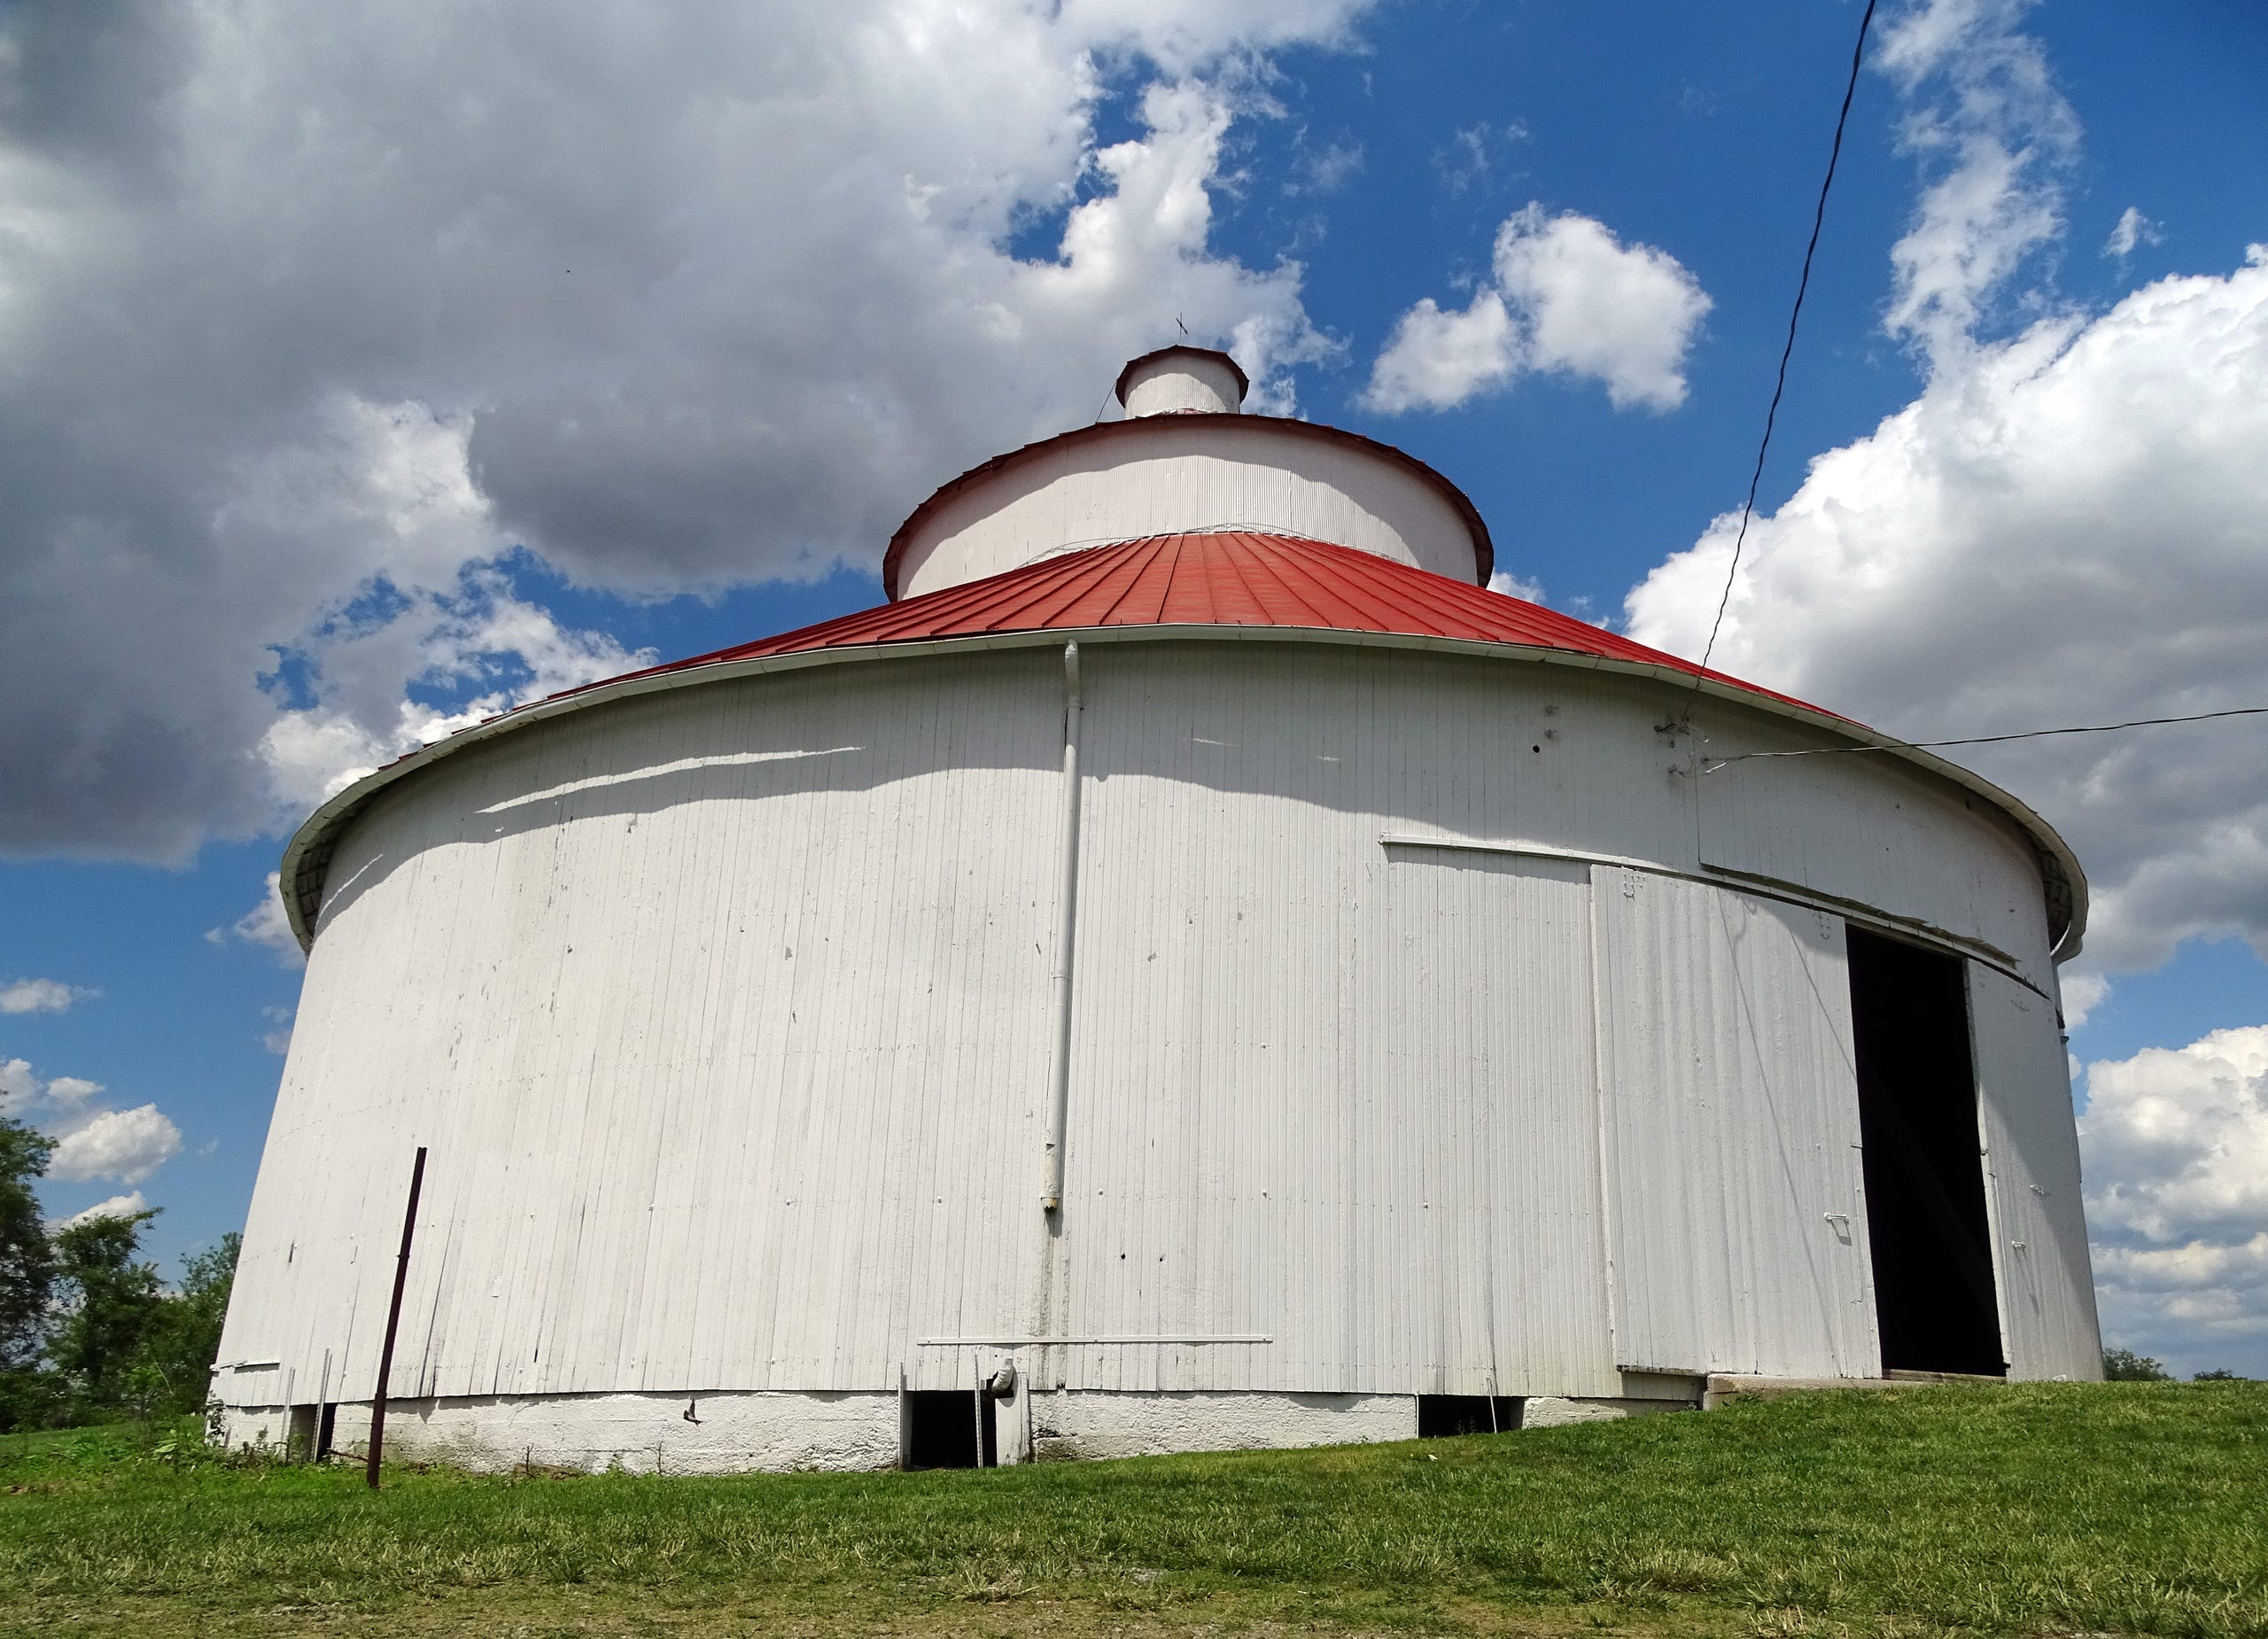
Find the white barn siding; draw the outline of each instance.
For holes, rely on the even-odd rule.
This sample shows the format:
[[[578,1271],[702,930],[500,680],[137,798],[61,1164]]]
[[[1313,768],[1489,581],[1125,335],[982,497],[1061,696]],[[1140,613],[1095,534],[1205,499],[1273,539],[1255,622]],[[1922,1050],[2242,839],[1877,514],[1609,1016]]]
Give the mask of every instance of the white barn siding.
[[[1968,965],[1969,1006],[2004,1342],[2012,1378],[2099,1379],[2101,1374],[2101,1350],[2068,1068],[2052,1005],[2029,990],[1973,961]]]
[[[1918,774],[1866,772],[1866,789],[1944,823],[1868,822],[1830,788],[1859,758],[1791,758],[1777,788],[1810,819],[1763,815],[1751,852],[1731,848],[1719,796],[1670,734],[1658,684],[1606,672],[1357,643],[1128,641],[1082,639],[1086,703],[1066,1200],[1058,1238],[1040,1214],[1062,801],[1063,668],[1056,646],[858,663],[700,683],[542,721],[432,764],[377,799],[341,838],[251,1219],[221,1358],[284,1363],[222,1396],[242,1405],[310,1397],[330,1350],[334,1399],[370,1394],[412,1149],[432,1149],[392,1387],[423,1397],[620,1395],[965,1387],[1010,1349],[923,1343],[1054,1335],[1270,1340],[1086,1344],[1014,1352],[1050,1390],[1348,1395],[1625,1394],[1619,1365],[1829,1375],[1874,1370],[1843,956],[1835,918],[1697,877],[1715,863],[2019,944],[1993,912],[2019,865],[2003,832]],[[2054,1018],[1979,1007],[1979,1061],[1996,1147],[2061,1201],[2039,1087]],[[2023,1371],[2093,1332],[2068,1278],[2037,1298],[2061,1339],[2018,1357]],[[1996,1211],[2039,1211],[1996,1179]]]
[[[1699,852],[1705,868],[1767,884],[1785,885],[1870,908],[1984,952],[2047,994],[2055,989],[2042,903],[2040,866],[2031,845],[2010,822],[1959,788],[1917,774],[1884,754],[1829,754],[1733,761],[1698,778]],[[1713,710],[1701,756],[1713,760],[1751,750],[1790,750],[1823,743],[1815,733],[1751,712],[1732,721]]]
[[[1071,439],[1020,460],[938,504],[907,539],[900,572],[900,595],[913,596],[1010,570],[1070,545],[1093,545],[1156,534],[1233,528],[1287,534],[1348,547],[1472,584],[1477,571],[1471,525],[1441,489],[1410,469],[1317,435],[1309,424],[1255,416],[1230,420],[1159,416],[1095,439]]]
[[[907,1329],[949,1333],[1012,1302],[1014,1287],[972,1201],[1027,1197],[1045,1076],[1052,801],[1061,719],[1051,656],[1012,656],[990,665],[807,674],[635,703],[533,731],[508,754],[445,763],[357,825],[339,854],[296,1037],[253,1205],[223,1359],[312,1357],[351,1335],[341,1394],[369,1393],[412,1147],[432,1149],[395,1371],[398,1390],[447,1394],[822,1386],[894,1388]]]
[[[1353,654],[1299,645],[1083,646],[1087,703],[1076,1043],[1064,1238],[1069,1333],[1270,1334],[1272,1345],[1075,1350],[1076,1379],[1117,1387],[1617,1394],[1607,1323],[1589,989],[1588,884],[1582,864],[1379,844],[1394,832],[1574,836],[1619,819],[1617,840],[1634,847],[1674,842],[1675,826],[1643,830],[1667,773],[1655,735],[1617,679],[1555,677],[1539,699],[1534,674],[1386,649]]]
[[[1635,1369],[1807,1377],[1875,1375],[1880,1361],[1873,1316],[1848,978],[1840,918],[1635,869],[1595,868],[1602,1055],[1612,1208],[1617,1363]]]

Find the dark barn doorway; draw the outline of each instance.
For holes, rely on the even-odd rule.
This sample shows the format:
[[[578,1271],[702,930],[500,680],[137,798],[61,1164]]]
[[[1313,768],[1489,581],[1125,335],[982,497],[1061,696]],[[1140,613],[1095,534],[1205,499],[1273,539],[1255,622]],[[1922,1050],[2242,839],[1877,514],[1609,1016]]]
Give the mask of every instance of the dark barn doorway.
[[[1865,1190],[1876,1310],[1884,1369],[2000,1375],[2005,1372],[1984,1190],[1963,959],[1851,927],[1848,948]]]
[[[906,1391],[903,1396],[903,1463],[907,1469],[992,1467],[998,1465],[995,1403],[990,1397],[968,1389]]]

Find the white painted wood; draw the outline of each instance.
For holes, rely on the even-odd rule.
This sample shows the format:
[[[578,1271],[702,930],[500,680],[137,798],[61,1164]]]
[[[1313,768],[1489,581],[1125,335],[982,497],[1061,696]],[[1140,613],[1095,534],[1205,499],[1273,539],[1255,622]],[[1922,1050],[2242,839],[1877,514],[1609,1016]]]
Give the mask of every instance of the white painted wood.
[[[1618,1363],[1629,1367],[1702,1374],[1724,1371],[1779,1376],[1872,1377],[1880,1366],[1872,1311],[1847,969],[1840,920],[1821,913],[1637,870],[1595,867],[1603,1065],[1612,1214]]]
[[[1657,728],[1683,697],[1652,678],[1381,644],[1082,637],[1082,839],[1062,1237],[1050,1239],[1032,1188],[1045,1138],[1063,781],[1061,644],[937,653],[727,677],[538,719],[416,768],[348,821],[329,873],[301,1011],[254,1200],[221,1358],[279,1365],[219,1375],[228,1404],[262,1405],[332,1353],[335,1400],[368,1398],[413,1148],[431,1146],[392,1389],[406,1399],[873,1392],[966,1386],[970,1353],[920,1341],[1071,1336],[1223,1340],[1014,1346],[1041,1390],[1192,1394],[1626,1394],[1618,1363],[1810,1374],[1873,1370],[1787,1265],[1758,1146],[1700,1165],[1689,1133],[1640,1122],[1604,1155],[1599,1099],[1635,1050],[1592,1012],[1596,892],[1580,852],[1701,875],[1690,759]],[[1802,930],[1817,913],[1654,877],[1684,895],[1673,943],[1608,937],[1614,1008],[1655,1006],[1653,1029],[1710,1057],[1695,1084],[1801,1138],[1787,1106],[1755,1109],[1754,1070],[1825,1075],[1832,952]],[[1725,1354],[1630,1363],[1612,1331],[1605,1183],[1627,1165],[1673,1177],[1753,1267]],[[1906,894],[1881,858],[1886,835],[1830,790],[1808,807],[1832,833],[1800,839],[1805,880],[1845,898]],[[1767,1022],[1746,1036],[1686,1029],[1689,961],[1725,1000],[1725,974],[1754,990]],[[1930,838],[1946,882],[2006,872],[2003,834],[1958,813]],[[1858,1165],[1818,1134],[1788,1144],[1790,1200],[1835,1199]],[[1938,803],[1936,777],[1904,766],[1860,788],[1894,802]],[[1514,839],[1541,858],[1386,843],[1386,837]],[[1736,919],[1723,949],[1693,934],[1696,906]],[[2008,1016],[2011,1041],[2054,1025]]]
[[[1698,777],[1700,852],[1705,866],[1840,897],[1977,944],[2047,995],[2054,992],[2038,854],[2020,830],[1981,796],[1922,776],[1884,754],[1830,754],[1736,761]],[[1703,755],[1713,759],[1743,749],[1789,749],[1821,743],[1816,735],[1779,719],[1710,710]]]
[[[1208,356],[1191,349],[1172,349],[1129,367],[1122,379],[1122,404],[1129,418],[1180,412],[1236,413],[1247,390],[1231,362],[1223,355]]]
[[[1222,419],[1158,416],[1113,429],[1110,438],[1068,441],[984,475],[941,503],[907,540],[897,586],[907,597],[1010,570],[1057,551],[1162,533],[1233,528],[1285,533],[1346,546],[1472,583],[1476,578],[1475,548],[1469,524],[1445,493],[1409,467],[1379,453],[1323,437],[1302,423],[1258,416]]]
[[[2003,1333],[2014,1378],[2096,1380],[2101,1377],[2101,1349],[2082,1200],[2081,1179],[2067,1060],[2049,1002],[1973,961],[1968,965],[1969,1009]]]

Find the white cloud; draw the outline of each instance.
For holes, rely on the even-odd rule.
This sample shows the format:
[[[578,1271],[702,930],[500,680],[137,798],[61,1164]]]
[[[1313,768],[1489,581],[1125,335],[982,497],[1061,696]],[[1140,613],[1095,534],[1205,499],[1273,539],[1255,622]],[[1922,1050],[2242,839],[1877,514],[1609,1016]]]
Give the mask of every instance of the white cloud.
[[[49,1163],[48,1175],[66,1183],[106,1178],[132,1185],[145,1179],[182,1150],[181,1130],[151,1103],[128,1109],[101,1111],[61,1136]]]
[[[1542,586],[1539,580],[1521,579],[1507,570],[1498,569],[1492,573],[1487,588],[1491,592],[1535,603],[1541,603],[1544,601]]]
[[[1792,500],[1753,525],[1715,656],[1721,667],[1915,738],[2000,733],[2268,703],[2268,607],[2260,596],[2260,524],[2268,506],[2268,252],[2225,276],[2171,277],[2141,289],[2093,322],[2047,321],[2008,343],[1980,347],[1864,439],[1817,458]],[[1955,755],[2023,796],[2068,835],[2088,871],[2095,897],[2087,949],[2100,972],[2155,966],[2185,937],[2241,935],[2268,956],[2268,744],[2240,720],[1964,749]],[[1726,514],[1694,548],[1660,565],[1627,600],[1632,636],[1679,653],[1698,654],[1726,572],[1736,515]]]
[[[1988,310],[1995,277],[2015,267],[2008,222],[2054,217],[2053,186],[2000,161],[2022,144],[1966,141],[1962,132],[2067,128],[2034,45],[1978,32],[2013,7],[1939,4],[1914,7],[1895,29],[1897,72],[1939,104],[1908,120],[1989,174],[1977,187],[2003,200],[1990,211],[1947,214],[1940,179],[1927,190],[1915,230],[1937,246],[1929,259],[1899,258],[1889,322],[1922,338],[1928,378],[1920,397],[1855,442],[1817,457],[1793,498],[1752,524],[1714,657],[1723,668],[1918,739],[2186,714],[2268,702],[2268,608],[2260,597],[2260,524],[2268,507],[2268,248],[2230,273],[2163,278],[2098,315],[2059,312],[1999,339],[1960,329]],[[2186,937],[2241,936],[2268,956],[2268,747],[2241,721],[1965,749],[1954,754],[2031,802],[2073,843],[2093,883],[2089,970],[2099,974],[2154,967]],[[1689,656],[1701,652],[1724,583],[1738,515],[1730,511],[1633,590],[1625,604],[1633,637]],[[1942,54],[1967,51],[1979,66],[1946,68]]]
[[[0,235],[12,248],[0,299],[0,851],[183,859],[206,835],[254,832],[291,818],[350,770],[393,756],[475,700],[509,702],[616,658],[481,575],[516,542],[580,584],[643,594],[872,566],[891,528],[927,488],[998,449],[1085,419],[1122,361],[1175,330],[1231,340],[1256,379],[1255,404],[1286,405],[1285,362],[1327,350],[1303,315],[1297,266],[1243,267],[1208,243],[1230,124],[1258,107],[1271,49],[1341,43],[1356,0],[1074,0],[1060,6],[854,0],[630,11],[589,0],[448,9],[396,0],[311,13],[278,0],[221,7],[12,8],[0,14]],[[1123,93],[1139,118],[1130,141],[1098,143],[1097,116]]]
[[[2158,244],[2163,237],[2156,226],[2142,214],[2138,207],[2129,206],[2119,217],[2103,247],[2103,255],[2124,262],[2140,244]]]
[[[2126,1060],[2095,1062],[2087,1070],[2088,1106],[2079,1125],[2087,1182],[2086,1201],[2107,1338],[2196,1368],[2225,1363],[2256,1371],[2268,1365],[2268,1025],[2218,1030],[2179,1049],[2148,1049]]]
[[[26,1060],[0,1060],[0,1115],[36,1126],[57,1141],[46,1175],[66,1183],[105,1178],[129,1185],[141,1183],[182,1150],[182,1136],[177,1127],[151,1103],[120,1111],[102,1101],[103,1084],[82,1078],[61,1076],[43,1082]]]
[[[1364,402],[1383,413],[1398,414],[1415,408],[1451,408],[1478,393],[1509,381],[1518,367],[1521,346],[1510,314],[1495,290],[1480,291],[1464,310],[1443,310],[1430,297],[1422,299],[1400,318],[1375,364]]]
[[[1500,127],[1481,122],[1456,130],[1449,141],[1432,154],[1432,164],[1448,191],[1454,197],[1489,177],[1502,152],[1529,140],[1531,131],[1523,121],[1515,120]]]
[[[1652,245],[1623,245],[1602,222],[1571,213],[1550,219],[1533,203],[1503,224],[1495,244],[1495,268],[1501,290],[1527,321],[1528,368],[1593,378],[1604,384],[1617,409],[1639,405],[1659,411],[1674,408],[1687,396],[1682,368],[1696,330],[1713,303],[1676,259]]]
[[[208,930],[205,937],[214,944],[223,944],[232,940],[260,946],[270,951],[284,966],[303,965],[304,954],[288,920],[280,889],[280,872],[267,873],[262,898],[233,923]]]
[[[1491,279],[1462,311],[1443,310],[1427,297],[1401,316],[1376,362],[1363,401],[1384,413],[1451,408],[1528,371],[1556,373],[1601,382],[1615,407],[1666,410],[1680,405],[1687,393],[1683,366],[1700,322],[1713,304],[1691,275],[1669,253],[1645,245],[1625,245],[1601,221],[1570,212],[1551,218],[1533,202],[1502,224],[1495,244]]]
[[[2113,988],[2111,980],[2101,973],[2085,969],[2065,968],[2059,975],[2062,1006],[2065,1029],[2075,1031],[2082,1027],[2093,1012],[2108,999]]]
[[[1317,147],[1303,149],[1296,163],[1294,175],[1285,186],[1285,194],[1295,196],[1325,196],[1340,190],[1364,167],[1365,150],[1358,141],[1339,140]]]
[[[2040,44],[2016,27],[2031,0],[1918,0],[1887,22],[1872,60],[1896,81],[1908,103],[1900,142],[1922,165],[1925,185],[1913,222],[1891,252],[1896,280],[1884,326],[1940,361],[1969,343],[1986,313],[1988,299],[2015,274],[2031,252],[2054,237],[2063,225],[2058,175],[2077,156],[2079,121],[2054,86]]]
[[[0,985],[0,1014],[12,1014],[65,1011],[79,1002],[98,997],[99,991],[43,978],[27,978]]]
[[[58,1231],[70,1228],[101,1218],[131,1216],[149,1210],[148,1203],[139,1190],[136,1190],[125,1194],[110,1197],[51,1224],[50,1229]]]
[[[260,1037],[263,1046],[272,1053],[282,1056],[287,1053],[295,1027],[295,1009],[282,1006],[269,1006],[261,1010],[268,1027]]]

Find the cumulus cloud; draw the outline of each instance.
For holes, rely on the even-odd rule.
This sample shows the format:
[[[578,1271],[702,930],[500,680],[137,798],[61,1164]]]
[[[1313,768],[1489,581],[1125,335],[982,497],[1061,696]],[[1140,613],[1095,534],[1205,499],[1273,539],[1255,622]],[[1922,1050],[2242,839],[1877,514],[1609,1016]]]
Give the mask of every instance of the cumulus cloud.
[[[2256,1371],[2268,1367],[2268,1025],[2218,1030],[2180,1049],[2148,1049],[2127,1060],[2101,1061],[2087,1067],[2088,1107],[2079,1124],[2087,1184],[2086,1201],[2107,1335],[2114,1341],[2137,1340],[2195,1368],[2239,1363]]]
[[[1503,299],[1493,289],[1483,289],[1462,309],[1441,309],[1431,297],[1424,298],[1399,318],[1375,365],[1364,400],[1370,407],[1388,414],[1453,408],[1480,392],[1507,383],[1518,369],[1522,342]]]
[[[147,1201],[137,1189],[128,1193],[111,1197],[54,1223],[50,1228],[58,1231],[67,1229],[101,1218],[132,1216],[150,1210]]]
[[[697,590],[874,563],[892,526],[927,488],[997,449],[1086,418],[1121,361],[1185,323],[1238,349],[1268,403],[1285,403],[1284,364],[1326,347],[1304,317],[1297,266],[1244,267],[1208,244],[1224,140],[1277,47],[1340,41],[1357,0],[941,6],[920,0],[796,0],[768,6],[620,8],[583,0],[440,10],[403,0],[322,11],[251,0],[232,6],[14,7],[0,17],[0,851],[179,859],[206,836],[267,828],[478,702],[509,701],[621,658],[485,578],[519,543],[578,584],[633,594]],[[1099,143],[1098,113],[1128,97],[1137,134]]]
[[[1686,398],[1684,364],[1699,323],[1713,304],[1690,273],[1666,252],[1646,245],[1624,245],[1604,223],[1573,212],[1550,217],[1533,201],[1502,224],[1495,244],[1491,276],[1463,310],[1446,310],[1426,297],[1400,317],[1375,363],[1363,401],[1382,413],[1453,408],[1526,371],[1554,373],[1600,382],[1617,408],[1671,409]]]
[[[102,1084],[67,1076],[42,1080],[26,1060],[0,1060],[0,1115],[37,1127],[57,1141],[46,1176],[66,1183],[108,1179],[131,1185],[144,1180],[182,1150],[182,1136],[177,1126],[151,1103],[120,1111],[104,1102]]]
[[[1816,458],[1794,497],[1752,525],[1715,654],[1719,665],[1916,739],[2193,713],[2268,702],[2268,610],[2259,595],[2261,524],[2268,502],[2268,250],[2256,247],[2239,268],[2161,279],[2101,313],[2054,312],[2000,336],[1963,331],[1998,299],[1991,280],[2016,265],[2008,223],[2052,218],[2052,186],[1966,214],[1946,214],[1953,175],[1928,187],[1913,231],[1937,249],[1899,260],[1887,326],[1921,339],[1927,373],[1922,394],[1861,439]],[[2046,813],[2076,847],[2093,885],[2089,970],[2101,974],[2155,966],[2185,937],[2240,935],[2268,956],[2268,745],[2241,720],[2123,734],[2039,740],[1957,753]],[[1953,107],[1913,121],[1922,131],[2066,128],[2068,120],[2039,106],[2046,75],[2032,48],[1976,32],[2008,6],[1914,7],[1899,33],[1900,74]],[[1686,656],[1701,652],[1726,575],[1738,515],[1729,511],[1627,596],[1631,635]],[[1952,194],[2000,197],[2029,173],[2007,160],[2032,148],[2004,139],[1954,146],[1981,171]],[[1928,36],[2007,72],[1934,67],[1917,43]],[[1992,111],[2003,79],[2013,112]],[[1964,222],[1969,250],[1946,239]]]
[[[100,1110],[61,1136],[49,1164],[49,1175],[66,1183],[110,1178],[130,1185],[145,1179],[183,1148],[180,1130],[151,1103],[123,1110]]]
[[[100,992],[43,978],[26,978],[0,985],[0,1014],[13,1014],[66,1011],[80,1001],[95,998]]]

